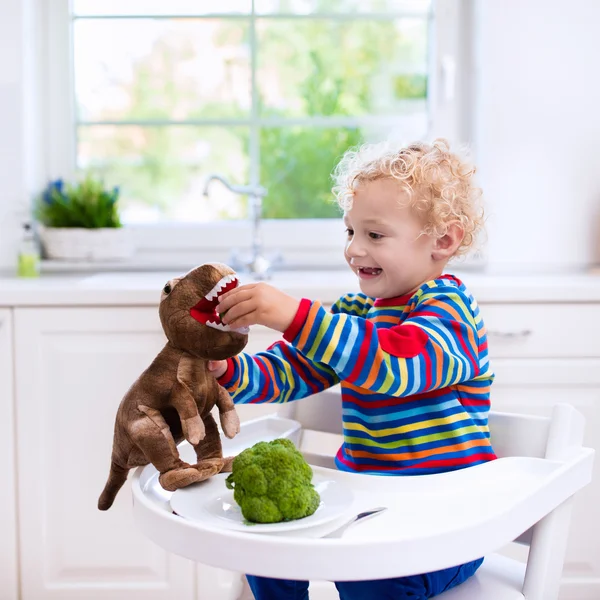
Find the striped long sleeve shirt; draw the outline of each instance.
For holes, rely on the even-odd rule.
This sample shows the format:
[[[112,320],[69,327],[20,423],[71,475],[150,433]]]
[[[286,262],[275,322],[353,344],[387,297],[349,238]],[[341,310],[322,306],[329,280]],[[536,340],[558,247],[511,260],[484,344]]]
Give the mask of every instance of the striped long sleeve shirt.
[[[488,416],[490,405],[490,387],[494,377],[489,365],[486,332],[475,300],[460,281],[450,274],[425,283],[413,294],[391,299],[374,299],[362,294],[348,294],[338,300],[329,312],[319,303],[303,299],[293,322],[284,334],[285,341],[277,342],[266,351],[252,355],[243,353],[228,361],[228,369],[219,381],[231,394],[235,403],[287,402],[308,396],[340,382],[342,391],[343,417],[343,443],[336,456],[336,465],[342,470],[384,475],[412,475],[442,472],[479,464],[496,458],[489,439]]]

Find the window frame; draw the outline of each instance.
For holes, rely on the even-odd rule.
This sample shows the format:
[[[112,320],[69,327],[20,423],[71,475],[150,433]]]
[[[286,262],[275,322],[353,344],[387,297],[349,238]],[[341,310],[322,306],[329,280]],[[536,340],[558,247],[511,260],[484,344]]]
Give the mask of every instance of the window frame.
[[[471,42],[468,28],[471,8],[467,0],[446,1],[433,0],[429,16],[430,44],[428,78],[428,130],[426,139],[442,136],[452,140],[452,144],[468,142],[471,136],[469,115],[471,70],[470,59]],[[42,87],[46,99],[41,122],[45,123],[44,144],[46,179],[73,178],[76,155],[76,129],[75,96],[72,51],[72,21],[70,13],[70,0],[39,0],[43,4],[46,42],[43,46],[44,56],[39,59],[46,77]],[[208,260],[230,261],[232,248],[242,254],[248,251],[251,241],[251,226],[249,221],[223,221],[208,223],[162,223],[126,226],[132,231],[137,253],[131,263],[143,266],[169,267],[179,264],[192,264]],[[267,255],[282,258],[284,264],[338,268],[344,265],[343,255],[344,229],[340,219],[263,219],[260,226],[263,247]],[[327,117],[327,125],[351,123],[357,125],[374,119],[380,121],[390,117],[339,118]],[[326,119],[310,118],[285,120],[287,124],[318,124]],[[201,18],[240,18],[239,14],[209,14]],[[328,14],[319,18],[348,19],[348,15]],[[250,127],[259,127],[258,115],[251,114]],[[250,147],[250,161],[258,161],[257,149]],[[308,18],[303,15],[286,15],[285,18]],[[251,177],[260,171],[256,165],[251,170]],[[364,19],[374,18],[372,14],[365,13]],[[252,60],[256,61],[256,52],[252,48]],[[362,14],[351,18],[363,18]]]

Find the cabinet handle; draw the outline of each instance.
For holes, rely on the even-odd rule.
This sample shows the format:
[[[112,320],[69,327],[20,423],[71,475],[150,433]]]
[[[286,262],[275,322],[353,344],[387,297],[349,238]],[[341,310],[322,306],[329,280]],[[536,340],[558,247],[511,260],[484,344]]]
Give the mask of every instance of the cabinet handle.
[[[501,331],[491,330],[487,332],[489,337],[493,337],[506,339],[510,339],[525,338],[529,336],[534,332],[528,329],[518,331]]]

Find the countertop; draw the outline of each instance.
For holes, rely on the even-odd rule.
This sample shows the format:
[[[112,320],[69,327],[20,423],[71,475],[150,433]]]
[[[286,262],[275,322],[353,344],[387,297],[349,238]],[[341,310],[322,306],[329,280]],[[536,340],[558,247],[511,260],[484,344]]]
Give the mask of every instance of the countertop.
[[[166,281],[178,274],[173,272],[111,272],[94,274],[44,274],[37,279],[20,279],[13,277],[0,277],[0,307],[41,306],[151,306],[157,305],[161,290]],[[600,301],[600,274],[555,275],[525,275],[511,276],[463,272],[455,269],[454,274],[463,280],[479,303],[534,302],[574,302],[583,303]],[[329,271],[312,271],[276,272],[269,282],[295,297],[306,297],[330,304],[347,292],[358,291],[357,279],[349,270]],[[252,281],[242,274],[240,278],[241,284]]]

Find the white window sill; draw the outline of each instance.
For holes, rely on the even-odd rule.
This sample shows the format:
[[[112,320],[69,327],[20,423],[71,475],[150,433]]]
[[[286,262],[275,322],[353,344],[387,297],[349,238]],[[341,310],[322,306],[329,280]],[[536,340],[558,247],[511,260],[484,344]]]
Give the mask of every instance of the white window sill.
[[[83,272],[106,271],[166,270],[181,271],[206,262],[222,262],[231,264],[235,253],[241,260],[249,257],[252,240],[252,227],[249,221],[227,221],[223,222],[186,224],[182,223],[126,226],[132,231],[136,250],[133,258],[123,261],[97,262],[44,260],[42,264],[42,272]],[[343,250],[345,239],[343,223],[341,219],[265,220],[260,223],[260,237],[263,247],[262,254],[272,262],[276,262],[276,268],[287,270],[311,269],[328,270],[345,268]]]

